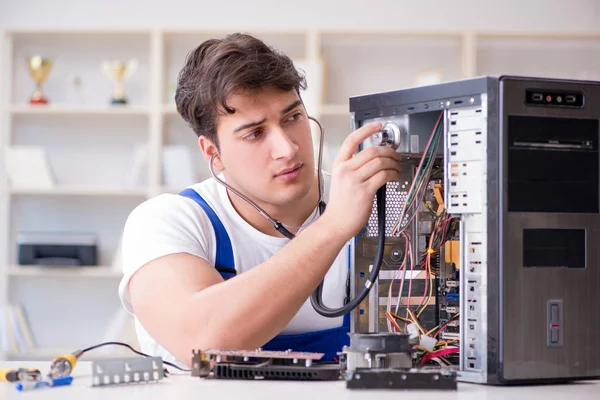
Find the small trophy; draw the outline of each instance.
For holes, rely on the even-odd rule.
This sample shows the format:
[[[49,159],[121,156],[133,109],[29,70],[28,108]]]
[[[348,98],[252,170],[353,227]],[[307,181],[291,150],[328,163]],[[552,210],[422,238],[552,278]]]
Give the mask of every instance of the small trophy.
[[[53,59],[40,56],[32,56],[27,58],[27,62],[30,74],[36,84],[36,88],[29,101],[30,104],[48,104],[48,99],[44,95],[42,88],[42,84],[46,79],[53,66]]]
[[[128,101],[125,95],[123,86],[125,81],[136,71],[138,64],[137,59],[131,59],[127,62],[118,60],[112,61],[104,61],[101,65],[104,74],[115,82],[115,90],[111,99],[110,104],[115,105],[121,105],[128,104]]]

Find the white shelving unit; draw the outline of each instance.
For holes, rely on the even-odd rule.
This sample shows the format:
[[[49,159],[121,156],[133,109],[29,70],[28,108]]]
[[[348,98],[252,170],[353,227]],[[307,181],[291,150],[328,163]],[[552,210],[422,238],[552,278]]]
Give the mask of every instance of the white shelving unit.
[[[24,309],[36,343],[35,348],[20,352],[2,351],[0,358],[45,359],[104,341],[106,329],[121,306],[116,292],[121,273],[113,264],[122,228],[129,213],[144,200],[163,193],[175,193],[183,187],[171,187],[163,181],[162,150],[169,145],[186,145],[192,153],[196,182],[209,177],[206,164],[200,156],[196,136],[177,114],[173,101],[176,78],[187,54],[203,40],[236,31],[248,31],[288,54],[301,66],[308,66],[307,75],[310,95],[306,97],[310,114],[319,118],[326,131],[326,158],[333,159],[344,138],[350,133],[348,96],[419,85],[419,80],[437,76],[444,81],[489,74],[520,74],[600,80],[600,31],[582,35],[523,34],[495,32],[344,31],[327,29],[287,30],[183,30],[166,28],[142,30],[68,30],[8,30],[3,32],[0,71],[0,152],[10,145],[37,145],[45,149],[56,184],[53,188],[12,188],[6,179],[0,164],[0,305],[19,303]],[[98,236],[98,266],[82,268],[19,266],[16,255],[16,234],[23,231],[60,232],[92,232]],[[128,59],[134,57],[139,61],[139,68],[124,85],[130,103],[126,106],[112,106],[108,104],[114,85],[100,70],[102,60]],[[48,106],[30,106],[27,101],[34,88],[24,58],[31,53],[55,58],[55,64],[42,88],[51,101]],[[135,186],[126,185],[124,178],[131,167],[134,147],[145,144],[148,150],[143,184]],[[103,352],[101,356],[110,356],[113,352]]]

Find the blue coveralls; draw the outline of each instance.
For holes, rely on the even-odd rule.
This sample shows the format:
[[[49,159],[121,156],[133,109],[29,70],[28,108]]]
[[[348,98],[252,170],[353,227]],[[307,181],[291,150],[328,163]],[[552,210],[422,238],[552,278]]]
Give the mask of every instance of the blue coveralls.
[[[286,335],[280,334],[261,347],[264,350],[312,352],[325,353],[321,361],[333,361],[338,352],[342,351],[343,346],[349,345],[349,336],[350,324],[349,313],[343,316],[343,323],[340,327],[298,334]],[[202,208],[209,218],[215,231],[216,243],[217,248],[215,265],[224,279],[228,279],[236,275],[232,246],[227,232],[222,223],[214,211],[202,197],[193,188],[186,188],[179,195],[192,199]]]

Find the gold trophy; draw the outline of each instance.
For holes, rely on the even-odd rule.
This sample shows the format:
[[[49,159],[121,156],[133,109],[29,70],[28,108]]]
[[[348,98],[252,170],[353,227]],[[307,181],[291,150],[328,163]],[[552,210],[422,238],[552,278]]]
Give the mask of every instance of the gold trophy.
[[[107,76],[115,82],[115,89],[110,104],[115,105],[120,105],[129,104],[124,92],[124,82],[136,71],[138,64],[137,59],[131,59],[127,61],[116,60],[112,61],[106,61],[102,62],[101,67],[105,75]]]
[[[48,104],[48,99],[44,95],[42,88],[42,84],[46,79],[53,66],[53,59],[44,57],[37,55],[39,56],[34,56],[28,57],[27,61],[30,74],[36,84],[36,88],[29,101],[30,104]]]

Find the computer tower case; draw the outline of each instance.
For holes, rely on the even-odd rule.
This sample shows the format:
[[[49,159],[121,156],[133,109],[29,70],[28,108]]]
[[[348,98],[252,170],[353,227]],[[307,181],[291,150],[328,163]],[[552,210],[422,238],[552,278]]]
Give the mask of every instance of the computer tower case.
[[[600,82],[512,76],[486,76],[441,84],[357,96],[349,99],[353,130],[373,121],[382,121],[384,130],[362,144],[360,151],[372,145],[392,145],[404,155],[402,181],[387,184],[386,205],[386,244],[379,278],[364,301],[352,313],[352,333],[387,332],[390,327],[386,310],[405,319],[396,321],[400,328],[419,312],[418,320],[425,330],[444,328],[437,339],[455,343],[460,350],[455,360],[461,381],[488,384],[538,383],[600,378],[600,360],[597,343],[600,330],[600,269],[599,158]],[[392,234],[416,172],[438,120],[441,127],[438,148],[431,160],[431,171],[417,213],[401,236]],[[376,202],[367,227],[354,239],[351,260],[352,291],[357,294],[372,267],[377,238]],[[444,224],[444,243],[433,249],[429,244],[440,208],[454,225],[449,231]],[[402,273],[397,271],[406,258]]]

